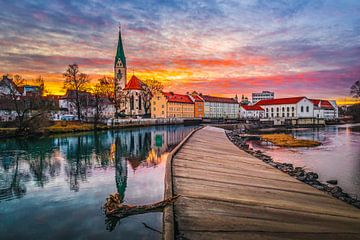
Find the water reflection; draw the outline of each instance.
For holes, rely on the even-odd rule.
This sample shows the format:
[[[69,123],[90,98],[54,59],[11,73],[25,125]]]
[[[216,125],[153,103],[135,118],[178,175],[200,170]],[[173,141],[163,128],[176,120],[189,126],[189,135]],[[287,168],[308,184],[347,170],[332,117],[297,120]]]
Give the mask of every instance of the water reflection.
[[[303,167],[310,171],[314,171],[318,173],[321,181],[325,182],[331,179],[337,179],[340,186],[347,192],[356,197],[360,197],[360,132],[358,131],[360,124],[354,124],[350,125],[328,126],[326,128],[310,129],[296,129],[291,132],[297,138],[320,141],[323,145],[313,148],[281,148],[271,145],[255,142],[251,142],[251,147],[264,151],[269,155],[273,157],[275,161],[284,162],[290,162],[296,166]]]
[[[4,214],[0,214],[0,234],[3,239],[21,237],[27,232],[32,232],[34,238],[40,239],[41,233],[50,231],[53,239],[61,238],[62,230],[55,227],[59,225],[55,219],[69,210],[81,206],[82,210],[87,216],[85,220],[80,216],[72,216],[61,223],[62,229],[67,228],[67,234],[95,234],[111,239],[117,236],[107,234],[104,225],[104,219],[100,208],[107,196],[116,191],[121,195],[123,201],[129,204],[146,204],[161,200],[163,195],[164,162],[169,151],[187,135],[194,127],[190,126],[165,126],[117,131],[98,132],[37,139],[12,139],[0,141],[0,206]],[[161,230],[161,215],[154,213],[141,216],[135,216],[122,221],[114,231],[128,234],[134,238],[158,237],[145,228],[143,223]],[[25,221],[32,224],[22,225],[23,231],[12,230],[12,224],[20,224]],[[50,225],[46,230],[34,221],[38,215],[42,222],[46,222]],[[82,227],[72,228],[79,221],[83,222]],[[49,212],[39,205],[51,207]],[[91,222],[91,232],[87,226],[86,221]],[[20,200],[22,209],[17,208]],[[10,215],[12,220],[8,221]]]

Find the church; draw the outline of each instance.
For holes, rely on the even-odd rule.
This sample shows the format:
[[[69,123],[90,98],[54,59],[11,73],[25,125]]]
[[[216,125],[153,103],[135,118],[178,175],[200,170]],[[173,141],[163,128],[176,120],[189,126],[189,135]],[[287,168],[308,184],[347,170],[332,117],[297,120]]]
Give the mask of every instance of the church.
[[[127,66],[122,39],[121,32],[121,28],[119,28],[119,33],[117,49],[114,64],[114,77],[115,97],[117,100],[117,107],[120,111],[120,117],[145,117],[146,115],[150,115],[150,106],[151,94],[146,84],[133,74],[129,81],[127,81]]]

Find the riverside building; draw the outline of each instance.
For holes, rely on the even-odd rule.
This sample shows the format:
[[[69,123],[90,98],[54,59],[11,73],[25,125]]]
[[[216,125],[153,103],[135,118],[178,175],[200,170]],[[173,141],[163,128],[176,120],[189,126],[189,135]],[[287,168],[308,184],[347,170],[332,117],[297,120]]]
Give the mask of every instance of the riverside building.
[[[263,91],[260,93],[252,93],[252,103],[255,104],[260,101],[262,100],[273,99],[274,99],[274,92],[267,91]]]
[[[191,97],[187,95],[172,93],[174,92],[160,92],[153,97],[151,101],[151,117],[154,118],[194,118],[194,103]]]

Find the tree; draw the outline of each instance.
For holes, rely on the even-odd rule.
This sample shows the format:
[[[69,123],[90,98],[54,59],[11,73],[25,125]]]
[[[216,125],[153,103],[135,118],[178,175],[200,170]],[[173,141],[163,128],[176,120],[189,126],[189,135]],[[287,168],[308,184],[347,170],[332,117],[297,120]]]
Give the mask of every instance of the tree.
[[[102,84],[104,79],[100,79],[98,80],[99,82],[95,85],[94,90],[94,105],[95,109],[94,116],[94,128],[95,130],[97,126],[99,122],[99,121],[103,119],[103,113],[107,106],[110,101],[108,97],[109,91],[108,85],[104,84]]]
[[[81,112],[82,108],[82,105],[80,97],[80,92],[82,91],[86,91],[87,87],[89,83],[90,82],[87,74],[83,73],[80,72],[78,65],[75,63],[70,65],[69,65],[65,73],[63,73],[64,79],[65,77],[64,84],[64,88],[68,90],[72,90],[75,91],[75,98],[74,103],[76,107],[77,111],[78,118],[81,122],[82,116]]]
[[[146,85],[144,90],[142,93],[142,97],[144,101],[144,106],[145,114],[150,114],[151,102],[152,97],[156,94],[162,91],[164,87],[162,83],[159,81],[155,79],[148,79],[144,81],[145,85]]]
[[[38,123],[43,120],[45,116],[50,105],[48,101],[41,95],[42,91],[37,92],[25,95],[23,95],[21,86],[26,82],[20,75],[15,75],[12,79],[5,75],[1,83],[3,91],[0,92],[1,100],[7,105],[10,112],[15,110],[17,127],[19,132],[23,133],[27,131],[32,131],[38,128],[39,124]],[[43,86],[39,88],[43,88]]]
[[[121,100],[120,96],[116,96],[115,91],[115,83],[114,79],[106,76],[104,76],[98,80],[98,84],[101,85],[102,92],[104,96],[106,96],[109,101],[114,105],[115,109],[115,116],[117,116],[119,111],[120,102]]]
[[[356,81],[351,87],[350,94],[355,98],[360,98],[360,80]]]

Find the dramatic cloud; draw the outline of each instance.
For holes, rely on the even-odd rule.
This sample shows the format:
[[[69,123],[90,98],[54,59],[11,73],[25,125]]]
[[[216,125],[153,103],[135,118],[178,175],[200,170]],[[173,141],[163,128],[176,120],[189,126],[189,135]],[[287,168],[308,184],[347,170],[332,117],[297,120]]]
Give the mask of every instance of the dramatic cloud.
[[[20,73],[30,80],[40,75],[47,77],[49,89],[54,92],[61,92],[62,82],[62,75],[67,65],[76,62],[94,80],[102,75],[111,75],[118,34],[118,23],[122,25],[125,49],[130,73],[134,71],[140,78],[157,78],[165,82],[169,89],[185,92],[195,90],[207,93],[223,95],[248,94],[255,91],[274,90],[278,96],[305,95],[310,97],[341,98],[347,97],[351,83],[360,78],[360,1],[318,0],[277,0],[273,1],[259,0],[230,1],[212,0],[202,1],[158,0],[142,1],[138,0],[116,1],[84,0],[76,1],[64,0],[44,1],[0,1],[2,12],[0,16],[0,73]]]

